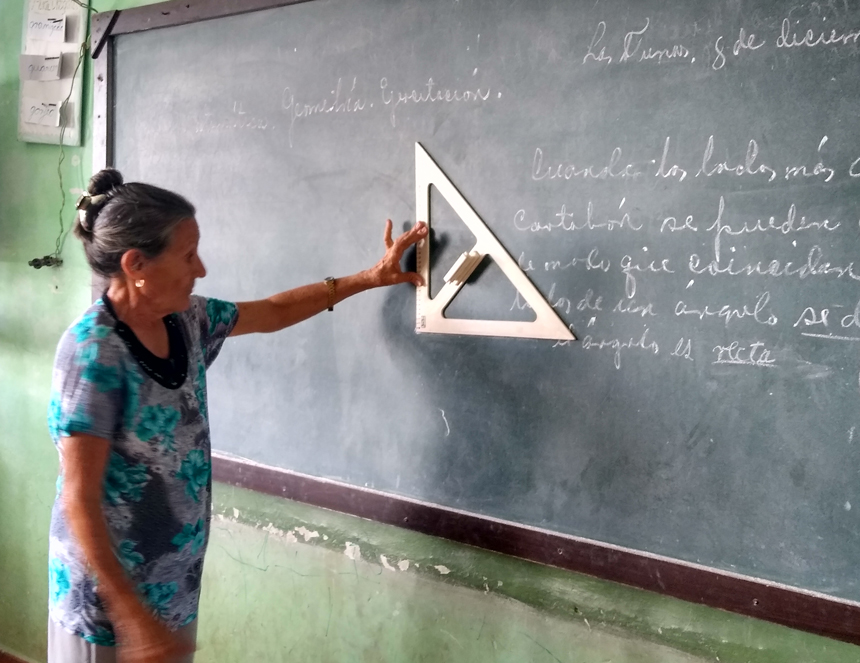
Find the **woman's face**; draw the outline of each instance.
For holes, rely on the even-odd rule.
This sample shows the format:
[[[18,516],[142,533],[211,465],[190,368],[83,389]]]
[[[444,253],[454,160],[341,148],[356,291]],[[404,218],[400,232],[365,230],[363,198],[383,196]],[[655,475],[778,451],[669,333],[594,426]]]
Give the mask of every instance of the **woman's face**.
[[[196,279],[206,276],[206,270],[197,252],[200,235],[196,219],[188,218],[180,222],[175,229],[170,242],[164,252],[155,258],[146,261],[140,272],[145,282],[142,288],[143,293],[155,309],[176,312],[185,311],[190,305],[190,299]]]

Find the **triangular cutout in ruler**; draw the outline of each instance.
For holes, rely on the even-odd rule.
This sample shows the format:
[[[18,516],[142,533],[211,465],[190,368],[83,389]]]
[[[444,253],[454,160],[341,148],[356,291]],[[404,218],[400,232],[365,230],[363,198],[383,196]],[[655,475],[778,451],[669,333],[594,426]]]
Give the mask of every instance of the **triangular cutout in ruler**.
[[[416,220],[430,224],[430,185],[435,187],[477,239],[474,247],[460,256],[444,277],[445,283],[434,298],[430,298],[430,239],[426,238],[417,244],[417,270],[426,283],[416,289],[416,331],[421,332],[563,340],[575,340],[575,336],[456,188],[418,142],[415,147],[416,201]],[[445,318],[444,311],[486,255],[490,255],[532,309],[536,317],[534,321],[512,321]]]

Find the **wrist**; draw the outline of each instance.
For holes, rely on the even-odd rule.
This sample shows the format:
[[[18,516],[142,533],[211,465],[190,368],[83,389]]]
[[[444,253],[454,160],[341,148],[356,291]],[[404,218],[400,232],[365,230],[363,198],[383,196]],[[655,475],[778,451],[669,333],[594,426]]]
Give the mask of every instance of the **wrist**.
[[[382,285],[379,279],[375,268],[369,268],[356,273],[351,276],[338,279],[338,293],[342,292],[344,297],[348,297],[366,290],[381,286]]]
[[[106,582],[100,580],[97,587],[97,592],[104,602],[111,618],[120,622],[135,621],[145,615],[151,614],[149,608],[144,604],[142,599],[135,591],[131,580],[124,576],[120,578],[114,578],[110,581]]]
[[[113,595],[103,597],[108,608],[119,620],[132,619],[138,617],[143,613],[149,612],[137,594],[128,586],[110,593]]]
[[[376,266],[372,268],[366,269],[359,273],[359,281],[362,285],[362,289],[370,289],[382,286],[383,284],[379,274],[379,270]]]
[[[108,599],[106,602],[110,616],[120,624],[138,621],[144,617],[151,616],[151,612],[146,607],[138,596],[132,592],[125,592],[119,595],[114,596],[112,601]]]

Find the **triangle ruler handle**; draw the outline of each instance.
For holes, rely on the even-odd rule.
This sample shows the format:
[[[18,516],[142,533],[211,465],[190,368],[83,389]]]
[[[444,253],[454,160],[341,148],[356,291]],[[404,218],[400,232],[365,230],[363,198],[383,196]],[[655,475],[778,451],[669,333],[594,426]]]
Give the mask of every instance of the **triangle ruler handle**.
[[[451,267],[444,278],[445,283],[434,298],[430,298],[430,236],[417,243],[417,271],[424,279],[424,285],[416,288],[416,332],[531,338],[553,340],[575,340],[575,336],[478,215],[420,144],[415,143],[416,221],[423,221],[431,228],[430,207],[430,185],[435,186],[476,238],[476,242],[470,251],[463,253]],[[445,317],[444,311],[486,255],[491,256],[536,315],[534,321],[477,320]]]

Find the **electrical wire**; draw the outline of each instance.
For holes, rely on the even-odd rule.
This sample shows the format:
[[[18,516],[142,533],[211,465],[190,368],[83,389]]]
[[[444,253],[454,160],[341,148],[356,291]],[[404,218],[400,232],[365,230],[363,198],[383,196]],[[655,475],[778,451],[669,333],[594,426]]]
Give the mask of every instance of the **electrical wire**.
[[[86,10],[85,20],[86,30],[84,38],[80,45],[77,62],[75,66],[68,95],[60,106],[60,125],[59,142],[60,152],[57,167],[57,173],[61,199],[61,203],[58,215],[59,225],[59,231],[55,243],[55,249],[53,253],[43,257],[31,260],[28,264],[38,269],[44,266],[60,267],[63,263],[61,256],[65,241],[74,224],[70,224],[69,229],[65,228],[64,217],[66,202],[66,195],[63,178],[62,167],[65,160],[65,133],[68,126],[68,105],[75,88],[76,80],[89,48],[90,32],[89,34],[90,16],[94,9],[91,0],[87,0],[86,4],[78,0],[72,0],[73,3]],[[78,84],[83,85],[82,81]]]
[[[88,47],[88,35],[81,45],[78,60],[73,75],[69,93],[60,108],[61,118],[60,139],[60,156],[58,161],[57,170],[61,199],[61,204],[59,212],[59,233],[55,245],[54,257],[61,264],[61,253],[67,236],[73,225],[70,225],[69,230],[65,230],[63,217],[66,203],[66,197],[62,171],[62,166],[65,160],[64,139],[67,122],[67,105],[72,95],[78,72],[85,58]]]
[[[91,12],[95,10],[97,14],[98,12],[93,6],[92,8],[91,2],[84,3],[79,0],[71,0],[73,3]]]

